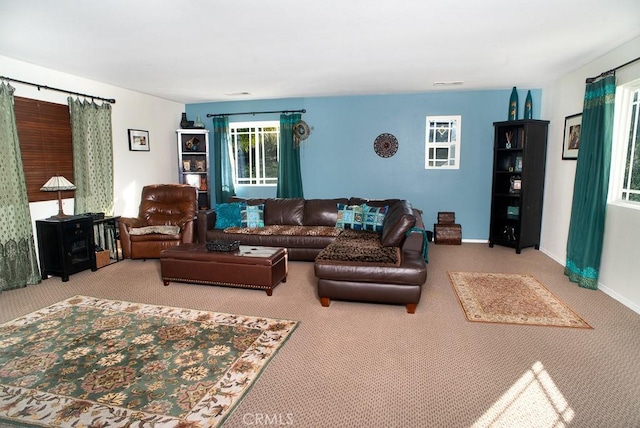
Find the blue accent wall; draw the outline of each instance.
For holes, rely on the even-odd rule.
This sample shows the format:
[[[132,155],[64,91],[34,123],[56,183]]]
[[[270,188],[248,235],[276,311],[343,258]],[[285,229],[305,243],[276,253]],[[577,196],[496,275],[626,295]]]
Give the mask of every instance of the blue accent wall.
[[[205,117],[207,113],[222,113],[306,109],[303,118],[312,129],[309,138],[302,143],[301,164],[305,198],[362,197],[371,199],[398,198],[409,200],[414,207],[422,210],[426,227],[431,230],[439,211],[455,211],[457,223],[462,224],[463,239],[487,240],[489,232],[491,173],[493,158],[493,122],[507,120],[508,106],[511,89],[478,91],[450,91],[408,94],[299,98],[192,104],[186,106],[187,117],[192,121],[199,115],[208,129],[212,130],[212,120]],[[425,170],[425,136],[426,116],[462,115],[462,125],[460,170]],[[373,141],[380,133],[392,133],[400,143],[397,153],[392,158],[380,158],[373,150]],[[239,197],[275,197],[275,187],[249,188],[238,190]],[[230,116],[230,121],[278,120],[280,114]],[[532,88],[533,118],[539,118],[542,90]],[[526,90],[519,90],[519,119],[522,115]]]

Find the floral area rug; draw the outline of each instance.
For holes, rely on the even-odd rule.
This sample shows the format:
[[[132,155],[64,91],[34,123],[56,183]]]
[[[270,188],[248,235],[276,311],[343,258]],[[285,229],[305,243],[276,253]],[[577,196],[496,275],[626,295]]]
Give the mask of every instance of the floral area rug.
[[[470,272],[448,272],[450,280],[467,319],[470,321],[548,326],[587,328],[593,328],[532,276],[527,274],[484,273]]]
[[[0,419],[24,426],[76,426],[215,427],[222,423],[297,327],[297,321],[264,318],[98,299],[84,296],[76,296],[0,326]]]

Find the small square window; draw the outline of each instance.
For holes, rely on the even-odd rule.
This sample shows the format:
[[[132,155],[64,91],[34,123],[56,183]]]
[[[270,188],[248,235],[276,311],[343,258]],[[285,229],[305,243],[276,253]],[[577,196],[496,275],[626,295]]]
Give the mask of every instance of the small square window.
[[[461,116],[427,116],[426,120],[425,165],[426,169],[444,168],[445,169],[459,169],[459,162],[461,126]]]

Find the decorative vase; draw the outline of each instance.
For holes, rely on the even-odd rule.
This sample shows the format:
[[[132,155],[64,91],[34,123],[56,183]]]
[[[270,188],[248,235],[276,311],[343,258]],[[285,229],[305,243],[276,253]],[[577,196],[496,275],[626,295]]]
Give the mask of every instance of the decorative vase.
[[[509,107],[508,120],[516,120],[517,118],[518,106],[518,95],[516,87],[514,86],[512,90],[512,91],[509,102]]]
[[[526,119],[532,119],[532,99],[530,89],[527,93],[527,96],[525,102],[524,110],[524,114],[523,118]]]
[[[186,112],[183,112],[182,115],[180,125],[182,129],[183,129],[187,128],[188,124],[188,122]]]
[[[205,128],[205,124],[201,121],[201,119],[200,115],[197,115],[196,120],[193,126],[195,127],[193,128],[198,128],[202,129]]]

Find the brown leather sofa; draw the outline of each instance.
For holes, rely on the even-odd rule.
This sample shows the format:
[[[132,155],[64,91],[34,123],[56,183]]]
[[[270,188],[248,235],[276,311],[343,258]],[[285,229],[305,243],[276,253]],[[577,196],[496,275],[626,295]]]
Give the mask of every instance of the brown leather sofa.
[[[195,221],[197,210],[197,191],[193,186],[178,184],[158,184],[143,187],[138,217],[132,218],[122,217],[118,221],[123,257],[136,259],[159,258],[162,250],[185,243],[193,243],[195,236]]]
[[[337,208],[338,203],[347,204],[356,203],[355,198],[317,199],[288,198],[252,199],[245,199],[234,197],[229,199],[229,202],[244,202],[250,205],[264,204],[264,220],[265,226],[271,226],[278,225],[311,227],[307,233],[294,235],[274,234],[265,235],[257,234],[231,234],[214,227],[216,223],[216,214],[214,209],[198,212],[198,241],[202,243],[214,240],[239,240],[242,245],[270,246],[287,248],[289,260],[314,261],[319,252],[335,240],[337,234],[333,236],[313,234],[313,228],[322,226],[330,228],[335,227],[338,213]]]
[[[310,199],[295,198],[287,199],[251,199],[231,198],[229,202],[244,202],[250,205],[264,204],[264,218],[265,228],[282,225],[291,226],[297,230],[295,235],[271,233],[231,233],[215,228],[216,216],[215,210],[199,211],[198,216],[198,241],[205,242],[216,240],[238,240],[243,245],[275,246],[287,248],[290,260],[315,261],[315,273],[318,279],[318,295],[323,306],[329,306],[331,299],[405,304],[408,312],[413,314],[420,299],[422,287],[428,277],[424,253],[426,249],[424,226],[420,211],[412,208],[409,202],[397,199],[379,200],[369,200],[360,198]],[[322,228],[335,229],[338,214],[337,203],[348,205],[367,204],[371,206],[389,206],[380,237],[381,242],[399,248],[399,259],[396,265],[344,261],[316,260],[317,256],[327,247],[335,242],[339,231],[331,236],[313,230]]]

